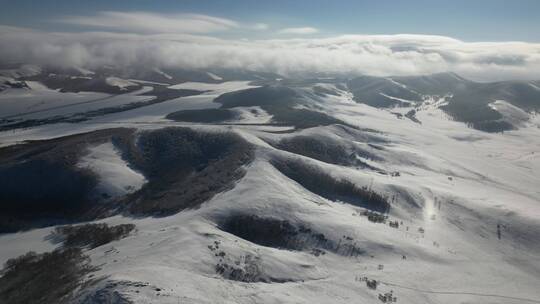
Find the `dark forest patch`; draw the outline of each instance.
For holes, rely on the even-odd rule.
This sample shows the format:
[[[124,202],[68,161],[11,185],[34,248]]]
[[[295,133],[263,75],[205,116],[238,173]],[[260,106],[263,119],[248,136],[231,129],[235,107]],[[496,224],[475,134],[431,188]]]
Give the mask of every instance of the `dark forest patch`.
[[[485,97],[477,96],[472,92],[468,91],[454,95],[448,104],[440,108],[450,115],[454,120],[466,123],[470,127],[487,132],[501,132],[514,129],[514,128],[510,123],[503,121],[503,116],[497,111],[488,106],[489,100],[481,100]]]
[[[357,156],[369,159],[377,160],[381,159],[368,151],[352,146],[349,144],[341,143],[331,138],[300,135],[299,136],[289,137],[283,139],[276,143],[269,143],[279,149],[283,150],[315,159],[328,163],[346,166],[356,166],[373,169],[372,167],[359,160]]]
[[[124,238],[135,228],[135,224],[124,224],[113,226],[109,226],[104,223],[95,223],[93,224],[88,224],[73,226],[64,226],[56,227],[54,231],[51,235],[51,238],[62,242],[65,247],[86,247],[90,249],[98,247],[116,240]]]
[[[233,133],[221,133],[199,132],[186,128],[164,128],[156,130],[141,132],[137,138],[131,138],[127,141],[116,142],[123,152],[123,157],[133,166],[144,174],[149,181],[142,189],[131,195],[126,199],[129,211],[136,214],[169,215],[187,208],[195,208],[218,193],[233,187],[235,182],[243,176],[246,172],[241,168],[253,160],[253,147],[239,136]]]
[[[48,140],[36,141],[0,149],[0,180],[2,187],[0,194],[0,232],[12,232],[29,228],[71,223],[91,220],[125,211],[139,215],[169,215],[187,208],[195,208],[218,193],[232,188],[237,180],[244,176],[245,170],[241,167],[253,160],[253,147],[242,138],[234,133],[213,133],[196,131],[186,128],[166,128],[150,131],[144,131],[137,135],[130,129],[109,129]],[[94,192],[98,177],[90,170],[77,167],[79,160],[86,152],[89,146],[97,145],[106,142],[113,142],[129,165],[143,173],[148,181],[141,189],[131,194],[106,202],[96,201]]]
[[[300,109],[296,108],[280,106],[263,106],[262,108],[270,114],[273,115],[272,120],[277,123],[294,126],[298,129],[303,129],[321,126],[325,126],[337,124],[345,125],[354,128],[356,128],[338,119],[321,112],[304,108]]]
[[[59,249],[49,253],[38,254],[30,252],[17,258],[8,260],[0,274],[0,302],[13,304],[70,303],[73,291],[83,283],[83,278],[87,274],[97,269],[89,264],[89,258],[82,253],[81,249],[77,248],[68,248],[66,249]]]
[[[222,94],[213,101],[221,104],[223,109],[228,109],[238,107],[259,106],[264,110],[273,116],[272,120],[274,124],[278,124],[294,126],[299,129],[312,128],[312,127],[339,124],[351,126],[342,121],[324,113],[310,109],[304,108],[298,108],[298,106],[309,104],[310,99],[302,94],[298,91],[284,86],[262,86],[264,87],[253,88]]]
[[[357,102],[364,103],[373,107],[381,108],[385,108],[397,106],[404,106],[409,104],[398,99],[414,101],[420,101],[422,100],[421,96],[417,93],[401,86],[389,79],[380,77],[366,76],[361,76],[348,81],[347,85],[354,97],[352,98]]]
[[[379,212],[388,212],[390,208],[390,204],[387,197],[377,193],[366,186],[360,187],[353,183],[345,179],[336,179],[325,173],[319,168],[312,165],[305,164],[299,161],[287,160],[272,160],[272,165],[287,177],[295,181],[308,190],[327,199],[334,201],[341,201],[368,209]]]
[[[219,224],[219,228],[238,237],[258,245],[280,249],[296,251],[307,251],[316,256],[326,253],[324,250],[345,256],[356,256],[366,253],[356,245],[353,238],[344,236],[343,239],[335,240],[328,239],[325,235],[301,224],[295,224],[286,220],[282,220],[270,217],[260,217],[256,215],[239,214],[230,216]]]
[[[496,120],[492,121],[481,121],[477,122],[467,123],[468,126],[481,131],[492,133],[500,133],[506,131],[515,130],[516,128],[515,126],[508,122],[503,120]]]
[[[292,106],[301,103],[301,95],[293,89],[283,86],[262,86],[264,87],[253,88],[231,92],[220,95],[213,101],[221,104],[223,108],[246,107],[255,106]]]
[[[412,121],[416,123],[421,124],[421,121],[416,117],[417,111],[415,109],[411,109],[411,110],[407,112],[404,116],[411,120]]]
[[[313,247],[322,248],[330,248],[330,241],[326,239],[323,234],[316,233],[303,226],[298,227],[287,221],[271,218],[264,218],[253,215],[235,215],[228,218],[220,225],[220,229],[256,244],[263,246],[276,248],[280,249],[295,250],[299,251]],[[309,240],[299,241],[301,236],[309,238]]]

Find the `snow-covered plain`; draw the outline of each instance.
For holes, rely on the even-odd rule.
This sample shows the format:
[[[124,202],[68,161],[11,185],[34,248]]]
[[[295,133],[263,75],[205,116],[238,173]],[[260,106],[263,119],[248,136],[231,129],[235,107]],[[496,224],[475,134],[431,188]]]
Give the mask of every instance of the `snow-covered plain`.
[[[187,82],[171,86],[168,88],[175,89],[189,89],[203,91],[208,91],[207,94],[210,95],[219,95],[227,92],[245,89],[253,87],[249,81],[228,81],[230,82],[214,83],[192,82]]]
[[[255,161],[246,168],[247,173],[232,190],[219,194],[198,209],[185,211],[169,217],[136,219],[117,216],[102,220],[111,224],[134,223],[138,230],[127,238],[87,251],[93,264],[101,266],[95,276],[108,278],[86,291],[78,300],[93,298],[95,290],[106,290],[107,282],[117,281],[116,295],[137,303],[381,303],[378,294],[392,291],[399,303],[540,303],[540,126],[538,120],[525,121],[521,129],[500,134],[491,134],[468,128],[462,123],[451,121],[438,107],[426,107],[416,113],[421,125],[405,118],[399,119],[391,112],[352,102],[350,94],[343,93],[318,99],[321,110],[355,126],[371,130],[362,135],[345,132],[337,126],[320,127],[284,134],[265,132],[276,128],[244,125],[227,127],[257,147]],[[7,145],[25,140],[50,138],[117,126],[152,128],[173,125],[190,125],[170,122],[162,117],[177,110],[219,107],[211,101],[219,94],[249,87],[248,83],[226,82],[221,84],[184,83],[170,88],[205,90],[210,91],[200,96],[184,97],[137,109],[98,117],[85,124],[59,124],[0,133],[0,144]],[[298,159],[318,166],[335,177],[346,178],[360,185],[371,185],[377,192],[391,194],[398,190],[415,199],[416,206],[401,196],[392,206],[389,219],[400,222],[399,228],[372,222],[360,215],[362,208],[325,199],[307,190],[282,174],[268,162],[275,156]],[[331,252],[318,256],[302,251],[292,251],[260,246],[221,230],[216,223],[231,215],[240,213],[276,218],[307,226],[333,240],[347,240],[366,252],[360,256],[349,256]],[[385,175],[372,171],[329,164],[273,148],[265,140],[298,135],[323,134],[337,140],[356,144],[377,153],[382,159],[372,163],[388,171],[400,171],[400,176]],[[141,185],[143,179],[123,163],[110,143],[92,148],[82,162],[100,174],[105,184],[124,189],[127,184]],[[215,272],[219,259],[209,247],[216,242],[226,255],[222,258],[243,268],[253,256],[259,259],[259,270],[271,277],[283,279],[283,283],[241,282],[224,279]],[[46,240],[50,228],[0,236],[0,262],[32,250],[42,251],[54,247]],[[265,123],[271,118],[262,114],[260,118],[249,116],[249,109],[243,109],[244,118],[252,122]],[[379,280],[377,291],[367,288],[361,277]],[[219,132],[224,126],[190,126]],[[146,282],[146,287],[135,288],[130,282]],[[502,228],[500,240],[497,234],[498,224]],[[377,142],[369,140],[377,137],[385,141]]]
[[[71,93],[61,93],[56,90],[49,89],[40,83],[32,81],[26,82],[31,89],[10,89],[0,92],[0,114],[2,118],[8,118],[16,116],[31,117],[40,117],[33,113],[40,113],[48,109],[55,108],[62,106],[95,100],[102,100],[111,96],[107,94],[91,92]]]
[[[213,102],[214,98],[224,93],[236,90],[245,89],[254,87],[246,81],[235,81],[218,84],[198,83],[185,83],[170,87],[178,89],[188,89],[206,91],[204,94],[177,98],[143,107],[121,112],[96,117],[82,123],[63,123],[43,125],[37,128],[32,128],[18,129],[4,132],[0,132],[0,146],[4,146],[18,143],[28,140],[35,140],[52,138],[114,127],[155,127],[157,123],[162,126],[169,125],[187,125],[184,123],[177,123],[163,118],[168,114],[176,111],[197,109],[216,108],[221,105]],[[144,87],[142,92],[138,91],[111,97],[112,100],[119,100],[120,103],[124,104],[152,99],[152,96],[137,96],[135,95],[150,91],[151,87]],[[271,129],[286,129],[286,127],[275,127]],[[57,114],[55,109],[54,115],[48,114],[53,116]],[[69,107],[71,112],[75,112]]]
[[[103,108],[120,106],[131,103],[152,100],[154,96],[137,96],[151,91],[152,87],[147,86],[137,91],[119,95],[113,95],[102,93],[91,92],[65,93],[50,89],[38,82],[28,81],[27,83],[30,89],[6,89],[0,93],[0,119],[14,119],[18,120],[31,119],[40,119],[51,118],[57,116],[65,116],[99,109]]]

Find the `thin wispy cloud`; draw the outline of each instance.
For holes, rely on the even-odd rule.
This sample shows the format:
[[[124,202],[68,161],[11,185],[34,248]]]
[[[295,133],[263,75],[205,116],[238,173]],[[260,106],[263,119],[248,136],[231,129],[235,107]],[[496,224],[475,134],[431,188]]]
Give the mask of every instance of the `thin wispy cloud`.
[[[319,30],[315,28],[311,27],[296,27],[292,28],[285,28],[279,31],[278,33],[281,34],[289,34],[302,35],[315,34],[319,32]]]
[[[124,12],[106,11],[90,16],[70,16],[62,18],[56,21],[63,23],[88,27],[100,28],[114,30],[149,33],[209,33],[229,30],[240,27],[238,22],[228,19],[198,14],[160,14],[144,12]]]

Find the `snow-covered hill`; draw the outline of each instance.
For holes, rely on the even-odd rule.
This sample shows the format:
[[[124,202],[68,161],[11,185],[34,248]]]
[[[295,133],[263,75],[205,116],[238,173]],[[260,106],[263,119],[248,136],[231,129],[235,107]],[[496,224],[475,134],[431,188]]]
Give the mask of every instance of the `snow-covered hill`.
[[[108,241],[80,247],[90,267],[81,268],[85,263],[68,264],[82,283],[70,293],[55,298],[70,303],[381,303],[391,298],[400,303],[540,303],[540,173],[540,118],[508,98],[485,104],[520,127],[503,133],[490,133],[468,127],[442,108],[455,91],[444,92],[440,87],[455,88],[467,81],[454,74],[415,79],[365,78],[349,81],[274,81],[251,83],[244,81],[223,81],[219,83],[186,82],[169,86],[168,90],[196,90],[198,95],[171,98],[155,103],[90,117],[83,122],[62,122],[0,131],[0,180],[6,189],[0,196],[3,227],[11,227],[0,234],[0,264],[30,251],[63,253],[68,246],[49,224],[107,223],[110,228],[121,224],[135,224],[135,229],[120,237],[104,238]],[[19,189],[41,189],[44,197],[54,198],[55,193],[38,187],[42,179],[60,180],[68,175],[72,181],[87,181],[83,195],[65,213],[46,208],[31,217],[16,206],[40,201]],[[37,284],[17,281],[23,274],[55,257],[40,255],[8,264],[0,283],[38,293]],[[362,100],[363,96],[381,98],[399,102],[401,107],[387,108]],[[0,284],[0,300],[21,298]],[[124,94],[113,98],[141,98],[135,94]],[[224,71],[206,74],[226,78]],[[89,200],[105,193],[106,198]],[[39,171],[40,179],[31,179]],[[51,167],[64,169],[43,171]]]

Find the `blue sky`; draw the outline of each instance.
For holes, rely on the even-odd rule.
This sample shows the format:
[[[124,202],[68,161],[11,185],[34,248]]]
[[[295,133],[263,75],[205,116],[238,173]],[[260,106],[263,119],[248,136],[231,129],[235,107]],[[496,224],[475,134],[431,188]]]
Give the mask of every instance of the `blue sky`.
[[[219,35],[235,35],[239,38],[259,38],[272,35],[281,28],[298,27],[312,27],[318,30],[313,36],[330,36],[344,34],[395,34],[400,33],[444,35],[466,41],[517,41],[540,42],[540,1],[530,0],[504,1],[500,0],[452,1],[391,1],[387,0],[375,1],[350,0],[344,1],[305,0],[287,1],[276,0],[270,1],[223,1],[115,0],[76,1],[72,0],[39,1],[23,0],[11,1],[1,0],[0,24],[58,31],[76,31],[87,30],[87,26],[53,22],[55,20],[69,16],[92,16],[102,11],[134,12],[139,11],[163,14],[195,13],[213,16],[250,24],[263,23],[270,27],[265,32],[233,33],[220,33]]]

